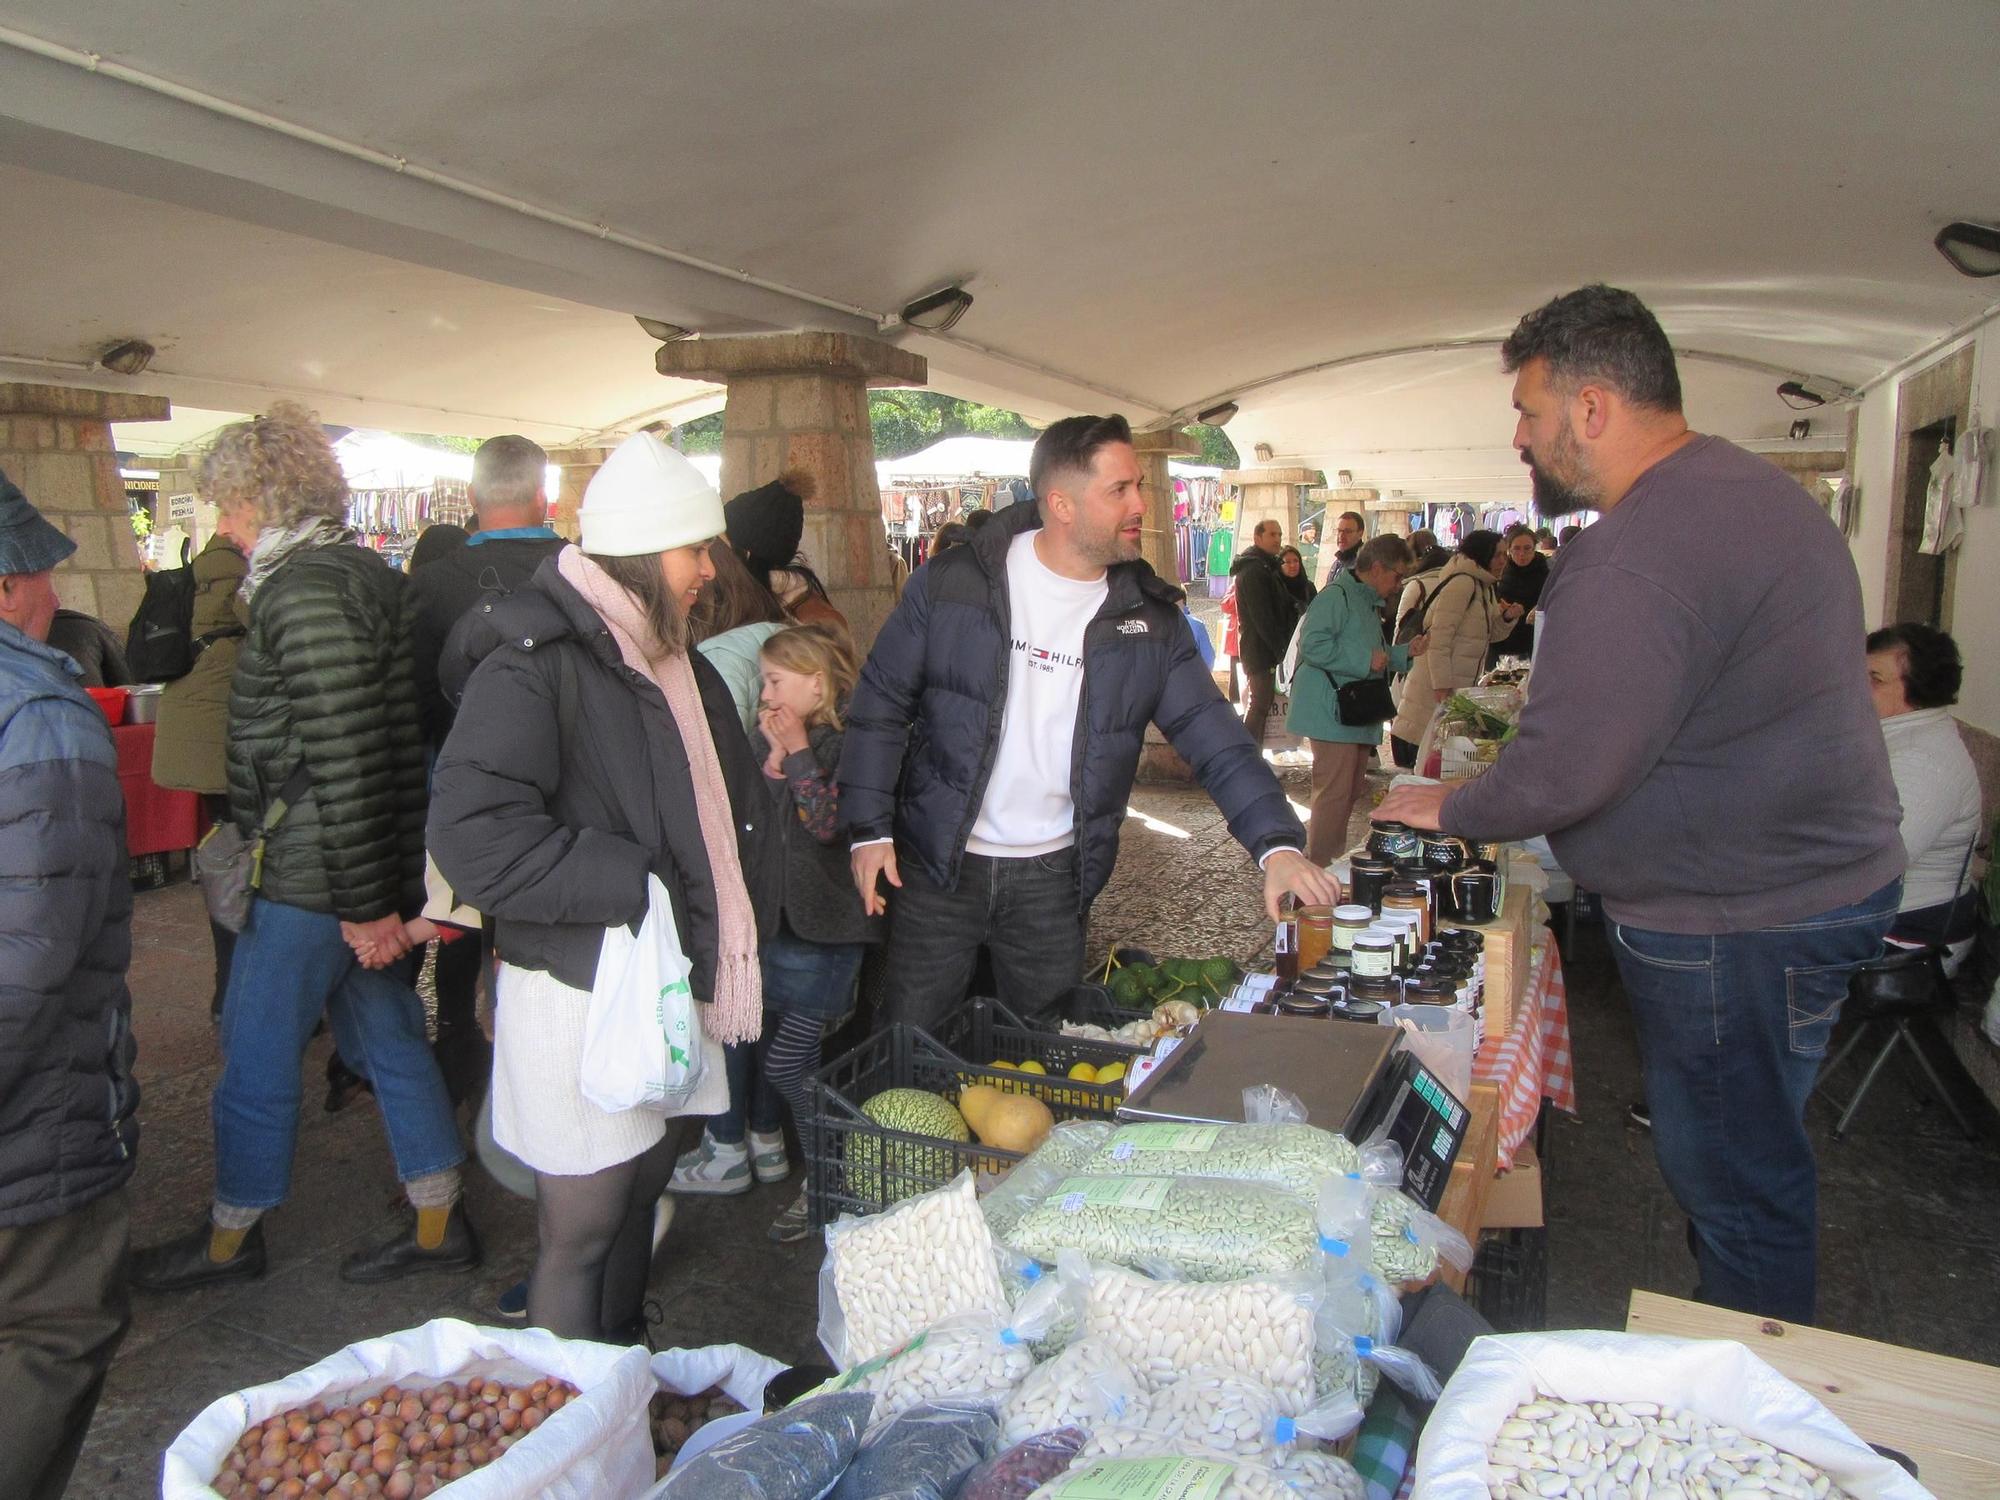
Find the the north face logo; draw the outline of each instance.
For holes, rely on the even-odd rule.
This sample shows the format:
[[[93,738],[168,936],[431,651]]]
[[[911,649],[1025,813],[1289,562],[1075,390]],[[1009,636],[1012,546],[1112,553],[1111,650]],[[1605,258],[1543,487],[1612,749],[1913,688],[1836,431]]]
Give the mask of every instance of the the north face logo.
[[[1148,624],[1142,620],[1129,620],[1120,622],[1117,628],[1120,633],[1126,635],[1144,635],[1150,633]]]

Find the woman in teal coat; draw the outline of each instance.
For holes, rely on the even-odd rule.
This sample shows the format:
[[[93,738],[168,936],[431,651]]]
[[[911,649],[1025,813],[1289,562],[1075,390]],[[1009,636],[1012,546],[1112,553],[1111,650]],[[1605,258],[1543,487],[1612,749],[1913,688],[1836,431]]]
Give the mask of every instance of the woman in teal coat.
[[[1422,654],[1428,642],[1421,636],[1404,646],[1384,643],[1380,604],[1399,590],[1403,574],[1414,566],[1414,558],[1403,538],[1384,534],[1364,544],[1353,565],[1328,582],[1313,601],[1302,621],[1287,729],[1311,741],[1313,760],[1313,798],[1310,811],[1307,857],[1316,865],[1325,865],[1344,848],[1349,819],[1364,787],[1368,752],[1382,743],[1382,722],[1357,725],[1340,722],[1335,688],[1386,671],[1406,672],[1412,657]]]

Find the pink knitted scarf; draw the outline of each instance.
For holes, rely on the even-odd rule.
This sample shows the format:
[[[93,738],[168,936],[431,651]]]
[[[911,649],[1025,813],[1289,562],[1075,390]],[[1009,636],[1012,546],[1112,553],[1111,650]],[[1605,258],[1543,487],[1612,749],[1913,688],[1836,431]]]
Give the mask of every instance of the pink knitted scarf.
[[[627,665],[660,688],[686,750],[715,896],[717,916],[717,951],[712,1002],[702,1014],[703,1027],[711,1038],[726,1043],[753,1042],[760,1035],[763,1010],[757,928],[740,863],[729,794],[688,655],[669,650],[657,638],[640,604],[576,546],[567,546],[558,555],[558,571],[603,618]]]

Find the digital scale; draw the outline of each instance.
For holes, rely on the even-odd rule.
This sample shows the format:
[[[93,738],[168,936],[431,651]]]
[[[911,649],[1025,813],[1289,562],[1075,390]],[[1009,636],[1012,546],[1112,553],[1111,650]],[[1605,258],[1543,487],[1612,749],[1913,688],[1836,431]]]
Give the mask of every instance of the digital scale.
[[[1120,1120],[1241,1123],[1244,1087],[1271,1083],[1299,1097],[1310,1122],[1338,1132],[1357,1145],[1380,1133],[1401,1145],[1405,1159],[1404,1191],[1432,1211],[1441,1199],[1470,1118],[1466,1107],[1401,1043],[1400,1029],[1336,1020],[1209,1011],[1190,1035],[1149,1073],[1116,1112]]]

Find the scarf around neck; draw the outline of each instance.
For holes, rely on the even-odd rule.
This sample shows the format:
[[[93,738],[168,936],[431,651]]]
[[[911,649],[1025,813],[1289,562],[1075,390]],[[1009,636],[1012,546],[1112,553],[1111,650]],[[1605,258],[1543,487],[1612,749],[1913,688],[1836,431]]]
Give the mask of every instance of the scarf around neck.
[[[674,720],[687,754],[703,842],[708,858],[717,914],[717,948],[713,999],[702,1018],[706,1033],[725,1044],[756,1041],[761,1031],[763,1005],[756,924],[739,858],[729,794],[689,656],[668,650],[659,642],[638,602],[577,547],[570,544],[557,555],[558,572],[603,619],[627,666],[658,686]]]
[[[282,563],[299,553],[353,541],[356,533],[344,524],[327,516],[312,516],[283,527],[265,529],[260,535],[249,556],[248,569],[239,590],[247,603]]]

